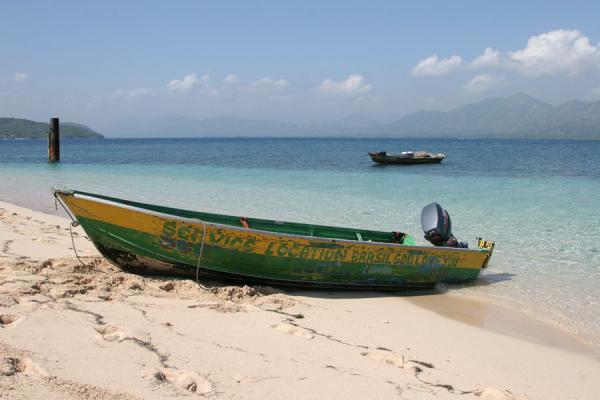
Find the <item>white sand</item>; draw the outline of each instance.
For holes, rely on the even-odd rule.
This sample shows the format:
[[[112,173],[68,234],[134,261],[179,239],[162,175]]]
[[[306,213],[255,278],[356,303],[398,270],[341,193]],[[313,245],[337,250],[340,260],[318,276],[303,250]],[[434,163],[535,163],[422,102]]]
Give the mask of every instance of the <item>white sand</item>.
[[[89,267],[82,266],[73,256],[67,220],[0,202],[0,398],[21,399],[141,399],[193,397],[252,399],[585,399],[600,399],[600,361],[590,350],[540,322],[526,322],[526,316],[479,306],[445,295],[399,296],[371,293],[284,291],[266,287],[225,286],[205,281],[208,291],[189,280],[142,277],[125,273],[101,259],[80,228],[76,229],[75,245]],[[489,329],[472,322],[497,316],[503,329]],[[464,318],[448,318],[443,315],[460,315]]]

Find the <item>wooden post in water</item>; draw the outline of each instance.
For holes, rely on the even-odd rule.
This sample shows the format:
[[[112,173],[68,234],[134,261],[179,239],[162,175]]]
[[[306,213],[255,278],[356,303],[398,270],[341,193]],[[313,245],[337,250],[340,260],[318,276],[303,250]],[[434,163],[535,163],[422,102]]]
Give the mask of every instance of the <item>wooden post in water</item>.
[[[48,134],[48,156],[49,162],[56,162],[60,161],[60,149],[59,126],[59,118],[50,118],[50,128]]]

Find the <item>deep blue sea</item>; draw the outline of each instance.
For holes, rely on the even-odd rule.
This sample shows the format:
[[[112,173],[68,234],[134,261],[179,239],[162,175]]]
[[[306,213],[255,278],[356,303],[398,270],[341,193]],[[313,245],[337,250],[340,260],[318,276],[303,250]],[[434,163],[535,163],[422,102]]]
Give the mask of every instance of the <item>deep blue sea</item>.
[[[564,141],[423,139],[245,138],[221,139],[202,138],[198,139],[147,139],[63,140],[61,144],[62,161],[55,165],[46,163],[47,145],[45,140],[0,140],[0,199],[47,211],[54,207],[49,187],[62,186],[177,207],[268,218],[409,232],[424,244],[420,226],[420,211],[428,202],[437,201],[450,212],[456,237],[474,244],[476,235],[496,241],[497,247],[489,267],[476,284],[450,290],[456,295],[476,297],[522,309],[572,332],[597,342],[600,337],[600,142]],[[448,157],[439,165],[377,166],[372,163],[366,152],[384,150],[390,152],[425,150],[445,153]]]

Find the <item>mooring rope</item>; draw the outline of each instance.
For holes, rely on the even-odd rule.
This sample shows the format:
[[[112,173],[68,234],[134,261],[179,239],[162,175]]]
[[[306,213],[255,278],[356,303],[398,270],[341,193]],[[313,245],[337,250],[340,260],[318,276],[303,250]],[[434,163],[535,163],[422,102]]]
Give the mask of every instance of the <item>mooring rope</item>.
[[[72,247],[76,256],[77,260],[85,267],[90,269],[94,269],[93,266],[84,263],[81,259],[78,253],[75,245],[73,233],[72,228],[78,226],[79,226],[79,222],[74,221],[69,224],[69,227],[72,244]]]
[[[206,225],[204,221],[203,220],[199,220],[203,227],[203,231],[202,240],[201,244],[197,263],[196,278],[196,282],[202,289],[207,290],[209,289],[203,285],[199,282],[199,273],[201,264],[201,260],[203,252],[206,234]]]
[[[61,206],[72,221],[69,225],[70,236],[71,236],[72,247],[77,258],[80,263],[87,268],[94,269],[93,267],[84,263],[78,253],[76,249],[72,228],[80,225],[76,218],[71,214],[67,208],[59,198],[55,191],[54,195],[55,199],[55,208],[58,209],[58,204],[62,205]],[[196,282],[203,290],[208,290],[208,288],[199,282],[199,274],[204,247],[206,235],[206,223],[202,220],[197,220],[202,224],[203,232],[201,244],[198,258],[197,262],[196,277]]]
[[[89,269],[95,270],[94,267],[83,262],[77,251],[74,240],[74,237],[72,228],[80,225],[76,219],[69,211],[60,199],[59,200],[55,191],[54,195],[55,199],[55,209],[58,210],[58,205],[59,203],[71,220],[71,223],[69,223],[69,228],[72,245],[72,248],[78,261],[85,267]]]

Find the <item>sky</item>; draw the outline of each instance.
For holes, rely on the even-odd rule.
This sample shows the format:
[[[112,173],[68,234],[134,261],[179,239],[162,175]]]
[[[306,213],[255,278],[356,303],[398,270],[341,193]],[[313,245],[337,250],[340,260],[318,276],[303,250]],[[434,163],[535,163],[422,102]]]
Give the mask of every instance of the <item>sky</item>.
[[[159,2],[7,1],[0,2],[0,115],[46,121],[51,115],[101,128],[122,120],[146,120],[175,115],[197,118],[230,116],[298,122],[333,120],[355,114],[381,121],[391,121],[421,109],[446,110],[489,97],[525,93],[554,105],[569,100],[600,101],[600,2],[596,1],[404,1],[193,1]]]

